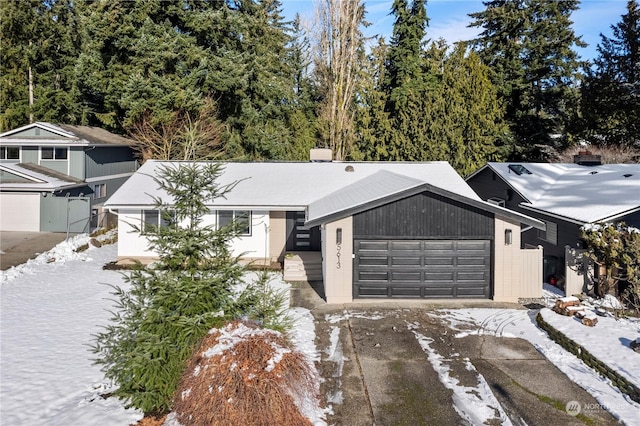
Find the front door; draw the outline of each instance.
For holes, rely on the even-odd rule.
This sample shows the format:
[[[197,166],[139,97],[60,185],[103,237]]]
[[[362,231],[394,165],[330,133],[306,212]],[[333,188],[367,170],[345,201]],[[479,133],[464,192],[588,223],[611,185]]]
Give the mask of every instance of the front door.
[[[304,226],[305,218],[305,211],[296,211],[292,212],[287,212],[287,236],[286,251],[321,251],[321,234],[319,226],[309,228]]]

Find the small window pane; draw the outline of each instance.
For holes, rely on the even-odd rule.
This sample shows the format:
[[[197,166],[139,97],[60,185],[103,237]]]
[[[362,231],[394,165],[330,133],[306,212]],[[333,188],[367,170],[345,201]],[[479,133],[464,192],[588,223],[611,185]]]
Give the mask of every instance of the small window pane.
[[[19,159],[19,148],[17,147],[2,147],[2,154],[1,158],[4,159],[15,159],[15,160]]]
[[[155,230],[157,228],[159,221],[159,212],[156,210],[145,210],[142,215],[143,225],[143,231],[147,232]]]
[[[41,159],[53,159],[54,151],[55,150],[51,147],[42,147],[41,150]]]
[[[218,214],[218,223],[220,228],[222,228],[230,224],[233,220],[233,211],[219,211]]]
[[[63,160],[67,159],[67,155],[68,151],[66,147],[62,148],[55,148],[55,159],[59,160]]]
[[[244,235],[250,235],[251,232],[250,227],[250,211],[235,211],[235,218],[238,223],[239,228],[239,232]]]

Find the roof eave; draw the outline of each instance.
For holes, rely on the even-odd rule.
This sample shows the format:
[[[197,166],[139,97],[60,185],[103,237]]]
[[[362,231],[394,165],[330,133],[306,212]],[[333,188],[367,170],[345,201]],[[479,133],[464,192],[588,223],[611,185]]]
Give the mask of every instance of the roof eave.
[[[442,189],[426,183],[415,187],[378,199],[349,208],[339,212],[334,212],[305,222],[305,226],[313,227],[330,222],[362,212],[400,199],[426,191],[434,193],[474,207],[518,221],[523,224],[542,230],[546,228],[545,224],[541,221],[508,209],[503,208],[484,201],[471,199]]]

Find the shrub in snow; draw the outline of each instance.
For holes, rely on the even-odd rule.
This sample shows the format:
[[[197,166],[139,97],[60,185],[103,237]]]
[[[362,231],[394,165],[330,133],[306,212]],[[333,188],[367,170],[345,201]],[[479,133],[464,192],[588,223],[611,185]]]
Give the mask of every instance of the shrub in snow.
[[[596,295],[603,297],[620,282],[625,282],[626,286],[622,293],[627,302],[640,309],[640,231],[623,223],[618,224],[608,224],[586,225],[581,229],[581,237],[585,240],[588,250],[588,255],[595,263],[600,271],[599,277],[594,278]]]
[[[238,234],[239,224],[233,223],[221,228],[202,225],[203,216],[209,212],[207,204],[231,190],[234,185],[219,186],[216,182],[222,171],[219,164],[176,163],[160,170],[157,184],[171,197],[166,204],[156,199],[156,208],[162,213],[163,225],[143,229],[151,247],[159,256],[159,260],[146,268],[140,265],[124,278],[130,285],[128,292],[115,286],[116,309],[110,323],[103,332],[97,335],[93,349],[107,378],[113,380],[118,387],[114,394],[146,413],[158,414],[169,411],[172,398],[187,361],[208,330],[247,313],[261,318],[266,324],[276,324],[268,317],[273,312],[265,309],[251,310],[262,299],[273,300],[277,295],[259,293],[260,285],[248,285],[240,296],[236,291],[242,282],[246,270],[230,252],[229,243]]]
[[[246,426],[289,425],[294,426],[311,425],[309,418],[303,414],[304,410],[318,401],[319,380],[314,370],[309,364],[302,353],[296,351],[280,332],[258,328],[256,324],[236,321],[220,329],[213,329],[190,360],[174,399],[174,413],[179,424],[186,426],[203,425]]]

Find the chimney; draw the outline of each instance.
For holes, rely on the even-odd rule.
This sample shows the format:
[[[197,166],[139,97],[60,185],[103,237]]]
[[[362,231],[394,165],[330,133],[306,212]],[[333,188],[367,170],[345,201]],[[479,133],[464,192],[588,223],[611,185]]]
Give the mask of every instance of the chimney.
[[[329,148],[314,148],[310,150],[310,162],[332,162],[332,150]]]
[[[601,155],[595,155],[588,151],[579,151],[578,154],[573,156],[573,162],[576,164],[586,166],[593,166],[602,165]]]

